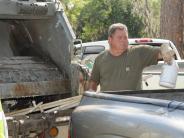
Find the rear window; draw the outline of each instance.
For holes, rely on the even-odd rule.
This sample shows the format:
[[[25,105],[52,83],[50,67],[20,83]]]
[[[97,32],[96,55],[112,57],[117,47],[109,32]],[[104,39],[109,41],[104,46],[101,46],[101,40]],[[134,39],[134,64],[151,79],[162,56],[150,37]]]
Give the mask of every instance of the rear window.
[[[130,45],[145,45],[156,46],[160,47],[163,43],[135,43],[131,44],[130,42]]]

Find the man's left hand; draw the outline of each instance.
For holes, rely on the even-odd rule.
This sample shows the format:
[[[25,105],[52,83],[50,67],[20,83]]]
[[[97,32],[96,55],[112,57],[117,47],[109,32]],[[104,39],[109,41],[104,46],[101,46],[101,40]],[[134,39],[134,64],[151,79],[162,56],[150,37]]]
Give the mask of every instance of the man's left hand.
[[[161,55],[164,61],[165,62],[169,64],[171,64],[173,59],[174,59],[175,51],[174,53],[174,49],[173,51],[170,46],[167,44],[163,44],[161,47]]]

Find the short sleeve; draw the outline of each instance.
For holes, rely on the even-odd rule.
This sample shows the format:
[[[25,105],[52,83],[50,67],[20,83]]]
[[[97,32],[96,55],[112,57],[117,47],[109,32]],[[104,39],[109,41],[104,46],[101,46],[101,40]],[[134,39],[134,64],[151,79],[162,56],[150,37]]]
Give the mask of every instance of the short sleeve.
[[[160,52],[160,48],[155,46],[154,47],[152,46],[141,46],[139,50],[140,50],[140,57],[142,62],[142,66],[143,68],[151,65],[156,65],[158,62],[158,55]]]
[[[90,80],[92,80],[96,82],[98,85],[100,82],[100,71],[98,62],[98,58],[96,58],[94,63],[91,75]]]

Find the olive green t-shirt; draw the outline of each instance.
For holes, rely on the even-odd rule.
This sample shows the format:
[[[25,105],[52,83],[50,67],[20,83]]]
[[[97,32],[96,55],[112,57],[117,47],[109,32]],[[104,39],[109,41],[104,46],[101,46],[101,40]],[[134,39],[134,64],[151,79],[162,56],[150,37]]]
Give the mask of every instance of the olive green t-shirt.
[[[127,90],[140,90],[142,87],[142,72],[145,67],[151,65],[157,64],[157,57],[160,50],[160,48],[159,47],[145,46],[146,45],[142,46],[138,45],[140,46],[133,46],[128,48],[128,50],[119,56],[115,56],[111,55],[109,51],[105,51],[98,56],[95,60],[95,61],[90,79],[100,84],[101,91],[106,91]]]

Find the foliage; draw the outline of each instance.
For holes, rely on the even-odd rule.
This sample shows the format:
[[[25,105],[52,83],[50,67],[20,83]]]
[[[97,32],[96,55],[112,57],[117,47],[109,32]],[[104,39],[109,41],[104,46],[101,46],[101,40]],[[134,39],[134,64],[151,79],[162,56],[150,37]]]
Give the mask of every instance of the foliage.
[[[132,10],[132,6],[130,2],[131,1],[125,0],[93,0],[88,3],[82,10],[79,18],[78,33],[81,38],[86,41],[89,41],[107,39],[107,31],[110,24],[120,22],[126,24],[129,29],[129,33],[130,37],[139,37],[143,34],[142,33],[143,24],[141,19],[137,14],[133,14]]]
[[[129,36],[132,37],[159,37],[160,9],[160,0],[61,0],[64,6],[65,10],[75,32],[77,37],[82,39],[84,41],[91,41],[98,40],[107,39],[107,31],[109,26],[113,23],[120,22],[126,24],[129,30]]]
[[[134,13],[139,13],[139,16],[141,16],[143,20],[144,26],[144,32],[145,32],[143,36],[150,37],[154,37],[159,38],[160,34],[159,36],[160,28],[160,12],[161,4],[161,0],[132,0],[132,4],[134,5],[133,8]]]
[[[63,6],[69,20],[74,30],[76,31],[76,28],[78,24],[78,20],[80,13],[83,8],[90,0],[61,0]]]

